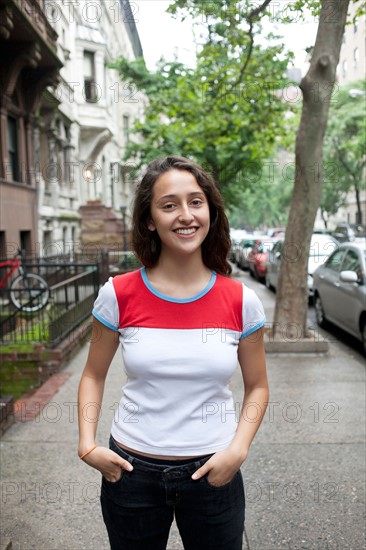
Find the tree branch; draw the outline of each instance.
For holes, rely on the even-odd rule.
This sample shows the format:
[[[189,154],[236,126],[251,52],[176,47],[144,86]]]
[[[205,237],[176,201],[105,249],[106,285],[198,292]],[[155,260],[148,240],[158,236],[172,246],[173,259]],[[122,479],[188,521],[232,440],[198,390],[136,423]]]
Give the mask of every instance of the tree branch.
[[[346,161],[340,148],[339,149],[338,140],[332,139],[333,144],[337,152],[339,160],[348,173],[349,174],[351,175],[354,180],[357,174],[353,172],[351,168]]]
[[[259,14],[263,12],[267,7],[270,4],[271,0],[264,0],[263,4],[252,10],[249,14],[247,18],[247,22],[249,23],[249,30],[248,32],[250,40],[249,49],[244,63],[240,71],[239,76],[235,83],[234,82],[233,87],[240,83],[247,67],[249,63],[253,49],[254,44],[253,27],[255,20],[258,18]]]
[[[250,61],[253,50],[254,45],[253,26],[260,13],[262,13],[267,7],[270,4],[271,0],[265,0],[261,5],[254,9],[250,12],[246,19],[249,24],[249,28],[248,32],[250,43],[249,41],[249,46],[245,60],[240,70],[238,78],[235,81],[224,93],[230,93],[241,81]],[[211,108],[216,105],[220,95],[219,93],[214,103],[209,107]]]

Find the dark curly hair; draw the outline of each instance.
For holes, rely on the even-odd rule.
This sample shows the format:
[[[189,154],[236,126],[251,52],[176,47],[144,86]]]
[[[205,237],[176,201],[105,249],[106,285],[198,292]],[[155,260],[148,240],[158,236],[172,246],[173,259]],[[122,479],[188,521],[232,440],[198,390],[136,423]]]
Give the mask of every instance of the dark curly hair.
[[[133,209],[132,224],[132,243],[134,251],[144,266],[153,267],[158,261],[161,250],[161,241],[156,231],[150,231],[147,226],[151,218],[151,203],[154,183],[164,173],[173,170],[188,171],[194,176],[198,184],[204,192],[208,201],[210,216],[210,230],[202,244],[202,258],[205,265],[220,274],[227,275],[231,274],[231,267],[227,259],[230,246],[229,224],[225,214],[223,198],[211,177],[201,166],[186,158],[177,156],[170,156],[153,160],[147,167],[146,172],[136,189]]]

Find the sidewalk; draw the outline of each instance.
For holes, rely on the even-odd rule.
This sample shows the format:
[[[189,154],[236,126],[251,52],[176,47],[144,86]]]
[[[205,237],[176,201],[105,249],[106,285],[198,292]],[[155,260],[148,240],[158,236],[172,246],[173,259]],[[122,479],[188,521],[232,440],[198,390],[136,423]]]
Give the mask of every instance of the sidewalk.
[[[361,355],[348,351],[342,344],[331,343],[329,355],[295,354],[267,355],[271,395],[266,415],[243,469],[247,503],[245,550],[363,550],[365,542],[363,533],[365,504],[364,480],[365,476],[365,365]],[[5,434],[1,443],[1,550],[11,541],[13,550],[108,550],[109,546],[100,511],[99,498],[100,474],[81,462],[76,455],[77,435],[76,393],[87,351],[85,346],[63,372],[63,382],[39,415],[29,422],[21,422],[22,410],[19,419]],[[107,444],[112,416],[119,399],[124,378],[118,351],[108,376],[97,440],[102,444]],[[273,303],[268,298],[269,294],[262,286],[257,288],[270,320]],[[168,545],[169,550],[182,550],[182,545],[174,526]],[[234,386],[235,401],[240,402],[242,397],[240,372],[237,370]],[[34,400],[23,406],[23,415],[31,416],[37,404]]]

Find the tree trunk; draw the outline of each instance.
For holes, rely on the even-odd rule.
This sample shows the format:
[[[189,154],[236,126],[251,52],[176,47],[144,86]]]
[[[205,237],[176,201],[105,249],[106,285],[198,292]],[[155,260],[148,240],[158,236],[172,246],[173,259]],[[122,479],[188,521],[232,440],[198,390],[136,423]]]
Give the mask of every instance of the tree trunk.
[[[362,216],[362,212],[360,196],[360,191],[358,185],[358,183],[355,183],[355,190],[357,209],[356,216],[356,220],[355,220],[357,224],[362,224],[363,222]]]
[[[321,208],[321,217],[324,224],[325,229],[327,229],[328,225],[328,222],[325,215],[325,211]]]
[[[286,232],[276,297],[273,332],[276,338],[296,339],[307,336],[307,269],[311,237],[317,210],[320,204],[323,175],[323,140],[327,124],[329,107],[334,87],[341,46],[350,0],[322,0],[317,36],[308,72],[302,80],[300,85],[303,95],[303,104],[301,120],[296,139],[296,168],[294,189]]]

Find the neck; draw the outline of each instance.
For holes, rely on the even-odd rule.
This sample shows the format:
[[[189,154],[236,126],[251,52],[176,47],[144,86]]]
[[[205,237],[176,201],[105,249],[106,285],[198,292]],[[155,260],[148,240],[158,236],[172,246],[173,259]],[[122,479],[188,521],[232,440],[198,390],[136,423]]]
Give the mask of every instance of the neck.
[[[148,270],[150,274],[165,278],[171,281],[179,281],[182,283],[186,282],[197,281],[200,277],[205,278],[211,275],[211,270],[203,263],[201,253],[190,256],[189,255],[185,256],[180,255],[178,256],[167,255],[162,251],[157,265]]]

